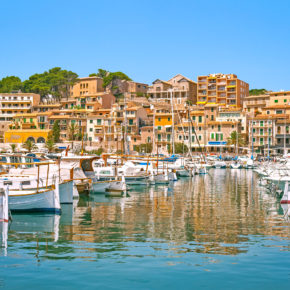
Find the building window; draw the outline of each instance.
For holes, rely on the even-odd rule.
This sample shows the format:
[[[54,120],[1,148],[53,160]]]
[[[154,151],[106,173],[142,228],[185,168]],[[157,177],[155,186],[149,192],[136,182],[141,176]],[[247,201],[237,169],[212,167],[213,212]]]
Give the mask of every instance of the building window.
[[[202,121],[202,116],[199,116],[199,123],[203,122]]]
[[[221,131],[221,127],[222,126],[218,125],[218,131]]]
[[[278,100],[273,101],[276,103],[278,103]]]
[[[264,125],[263,121],[260,121],[260,126],[263,127],[263,123]]]
[[[276,110],[276,114],[282,114],[283,113],[282,110]]]
[[[201,141],[201,135],[199,135],[199,141]]]
[[[284,99],[284,103],[288,102],[287,101],[287,99]]]
[[[90,128],[90,132],[93,132],[93,128]]]
[[[130,119],[129,121],[129,125],[133,125],[133,119]]]
[[[214,139],[214,133],[211,133],[211,139]]]
[[[160,130],[161,130],[161,126],[158,126],[157,129]]]
[[[169,121],[172,119],[169,117],[168,120]]]
[[[93,120],[90,120],[90,124],[94,123],[93,122]]]
[[[194,116],[192,118],[194,122],[196,119],[196,117]]]

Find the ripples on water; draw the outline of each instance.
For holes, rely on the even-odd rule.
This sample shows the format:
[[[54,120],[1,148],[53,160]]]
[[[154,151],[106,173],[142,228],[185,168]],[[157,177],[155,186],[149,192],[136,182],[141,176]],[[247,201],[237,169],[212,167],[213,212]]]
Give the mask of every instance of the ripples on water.
[[[258,179],[253,171],[239,170],[212,170],[209,175],[197,176],[192,179],[182,179],[168,186],[134,187],[127,198],[107,198],[103,195],[94,194],[80,199],[76,207],[64,206],[62,216],[46,215],[13,215],[13,221],[9,226],[7,250],[2,246],[0,262],[0,287],[13,288],[25,287],[36,288],[87,288],[98,287],[114,289],[141,288],[145,289],[180,288],[188,289],[205,287],[216,288],[253,288],[274,289],[277,285],[288,288],[290,275],[289,248],[290,228],[279,202],[274,196],[258,185]]]

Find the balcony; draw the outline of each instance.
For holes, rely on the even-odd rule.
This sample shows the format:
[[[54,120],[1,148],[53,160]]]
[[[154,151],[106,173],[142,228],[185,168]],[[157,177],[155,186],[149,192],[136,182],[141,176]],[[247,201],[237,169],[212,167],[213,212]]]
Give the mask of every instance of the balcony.
[[[236,98],[236,94],[231,94],[226,97],[229,99],[235,99]]]
[[[207,86],[205,85],[199,85],[198,89],[200,90],[201,89],[207,89]]]
[[[207,82],[207,78],[201,78],[197,80],[199,81],[197,82],[204,83],[202,82]]]
[[[208,88],[208,90],[216,90],[216,86],[209,85]]]

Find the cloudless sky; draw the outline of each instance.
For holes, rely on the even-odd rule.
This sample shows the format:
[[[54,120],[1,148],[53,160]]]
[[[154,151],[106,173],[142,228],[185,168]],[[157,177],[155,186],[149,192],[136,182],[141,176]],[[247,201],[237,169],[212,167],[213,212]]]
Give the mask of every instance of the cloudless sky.
[[[112,71],[123,71],[134,80],[151,84],[157,78],[167,80],[180,73],[196,81],[198,75],[206,75],[210,73],[235,73],[241,79],[249,83],[251,88],[265,88],[271,90],[290,90],[290,0],[166,0],[85,0],[81,1],[69,0],[1,0],[0,35],[0,78],[10,75],[17,75],[23,80],[35,73],[40,73],[56,66],[76,72],[81,78],[102,68]]]

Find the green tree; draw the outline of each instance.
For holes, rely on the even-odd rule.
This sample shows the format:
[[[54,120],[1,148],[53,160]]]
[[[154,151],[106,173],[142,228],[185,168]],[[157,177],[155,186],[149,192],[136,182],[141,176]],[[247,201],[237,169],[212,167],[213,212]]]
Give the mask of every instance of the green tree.
[[[72,122],[68,128],[68,136],[70,141],[72,141],[72,148],[73,150],[73,145],[75,140],[76,140],[79,133],[80,133],[79,128],[79,127],[76,123]]]
[[[249,95],[251,96],[258,95],[262,95],[267,93],[267,90],[265,89],[252,89],[250,90],[249,91]]]
[[[53,125],[52,132],[52,136],[54,143],[60,142],[59,141],[60,137],[60,133],[59,120],[56,120]]]
[[[188,146],[186,144],[178,142],[176,142],[174,143],[175,149],[175,154],[180,154],[187,153],[188,151]],[[172,153],[171,144],[169,144],[168,148],[168,152],[171,154]]]
[[[22,147],[28,151],[28,152],[32,152],[33,150],[37,150],[38,148],[35,144],[35,143],[28,139],[23,143]]]
[[[10,146],[12,153],[15,153],[16,151],[16,147],[17,149],[16,144],[11,144]]]
[[[236,152],[238,150],[237,146],[240,147],[244,145],[245,145],[245,140],[241,134],[237,134],[237,131],[233,131],[230,136],[227,140],[227,144],[230,145],[234,145],[235,147]]]
[[[146,144],[141,144],[136,146],[135,149],[137,152],[142,153],[151,153],[152,151],[152,143],[144,143]]]
[[[104,77],[103,78],[103,86],[106,87],[110,85],[113,87],[116,85],[114,83],[118,80],[124,80],[131,81],[131,80],[127,75],[122,72],[110,72]]]
[[[70,88],[73,84],[77,82],[78,75],[71,71],[63,70],[59,67],[56,67],[42,73],[40,74],[35,74],[29,77],[29,79],[23,82],[23,88],[24,92],[31,92],[40,94],[42,97],[50,94],[54,96],[58,99],[64,98],[68,98],[70,94]]]
[[[10,93],[13,91],[17,91],[22,89],[22,83],[20,78],[15,76],[8,76],[6,77],[1,79],[0,82],[0,93]]]
[[[54,137],[52,136],[50,136],[47,140],[45,144],[45,146],[49,153],[54,152],[56,148],[54,140]]]

